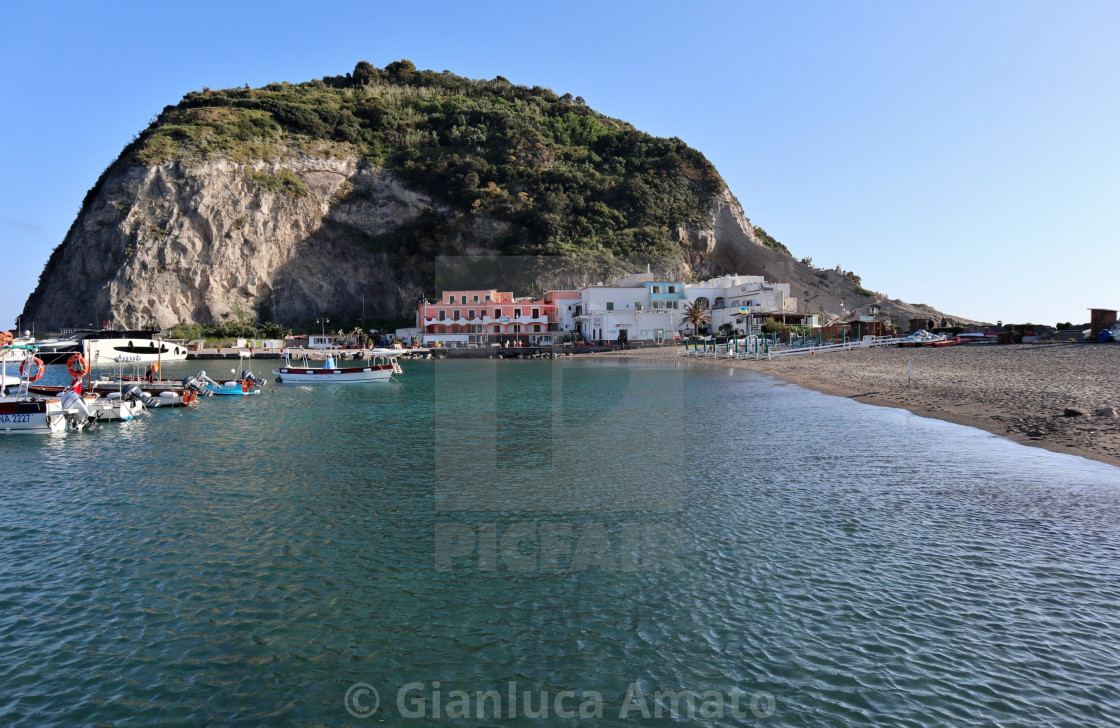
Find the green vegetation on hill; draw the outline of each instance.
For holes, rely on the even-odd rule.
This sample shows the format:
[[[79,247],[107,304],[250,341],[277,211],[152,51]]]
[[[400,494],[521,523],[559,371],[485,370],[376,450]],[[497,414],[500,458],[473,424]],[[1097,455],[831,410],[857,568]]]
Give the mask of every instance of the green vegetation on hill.
[[[144,164],[218,157],[244,162],[275,158],[283,149],[295,147],[319,154],[355,152],[464,214],[457,223],[426,219],[377,244],[412,255],[457,252],[448,242],[462,238],[473,214],[485,214],[510,223],[510,232],[492,244],[505,253],[673,260],[682,255],[672,233],[677,227],[701,224],[723,181],[705,157],[678,139],[656,138],[589,109],[581,98],[513,84],[500,76],[492,80],[470,80],[448,72],[418,71],[410,61],[398,61],[381,70],[363,61],[350,74],[302,83],[274,83],[258,89],[241,88],[188,93],[176,106],[168,106],[124,154]],[[261,187],[297,197],[307,194],[299,179],[261,176]]]
[[[774,238],[761,227],[754,226],[754,231],[762,243],[767,247],[789,254],[791,253],[784,244]],[[807,262],[803,258],[802,262],[808,265],[812,262],[810,257]]]

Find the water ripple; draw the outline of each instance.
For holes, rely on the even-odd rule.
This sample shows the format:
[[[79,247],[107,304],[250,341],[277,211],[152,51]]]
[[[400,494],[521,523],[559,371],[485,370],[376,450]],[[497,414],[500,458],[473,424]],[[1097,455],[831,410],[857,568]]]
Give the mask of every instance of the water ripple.
[[[352,389],[273,388],[256,399],[208,402],[197,411],[167,411],[93,435],[5,439],[6,478],[0,485],[0,686],[0,720],[6,725],[352,724],[341,698],[355,681],[379,686],[386,725],[456,723],[453,719],[404,720],[395,710],[395,690],[412,681],[469,691],[506,690],[601,692],[605,725],[632,725],[618,715],[628,689],[769,692],[777,699],[774,716],[756,722],[784,726],[1103,725],[1120,723],[1120,607],[1120,478],[1115,468],[1019,446],[977,431],[832,398],[751,376],[668,369],[522,362],[456,364],[413,363],[399,385]],[[441,570],[434,550],[441,528],[473,537],[475,549]],[[507,415],[517,428],[515,457],[494,459],[495,418]],[[638,562],[662,536],[675,545],[666,569]],[[502,724],[581,725],[554,715],[545,722],[522,717]],[[598,376],[595,397],[562,389]],[[666,716],[641,723],[675,725],[705,722]],[[619,423],[630,429],[625,441],[598,429]],[[483,389],[450,394],[447,385],[473,381]],[[519,553],[533,568],[510,570]],[[498,386],[499,373],[526,388]],[[463,458],[435,463],[435,453]]]

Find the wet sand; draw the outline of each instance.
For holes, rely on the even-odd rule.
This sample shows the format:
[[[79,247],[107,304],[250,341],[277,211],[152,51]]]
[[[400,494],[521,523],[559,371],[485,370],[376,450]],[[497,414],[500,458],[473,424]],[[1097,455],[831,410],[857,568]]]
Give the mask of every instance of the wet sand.
[[[603,358],[626,358],[750,369],[829,394],[877,405],[904,408],[914,413],[983,429],[1028,445],[1076,455],[1120,466],[1120,419],[1095,413],[1106,406],[1120,411],[1120,345],[1067,343],[996,346],[963,346],[939,348],[877,348],[775,358],[770,361],[735,361],[678,357],[676,349],[640,349],[592,355]],[[1065,417],[1067,407],[1082,410],[1086,415]],[[912,361],[913,375],[908,384],[907,368]]]

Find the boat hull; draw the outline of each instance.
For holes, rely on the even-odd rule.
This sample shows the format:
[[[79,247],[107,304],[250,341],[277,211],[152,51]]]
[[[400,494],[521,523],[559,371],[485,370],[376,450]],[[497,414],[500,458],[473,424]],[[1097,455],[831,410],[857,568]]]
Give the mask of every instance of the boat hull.
[[[366,367],[321,369],[290,367],[284,367],[274,371],[281,383],[314,384],[353,383],[386,382],[390,380],[394,370],[391,364]]]
[[[181,407],[193,405],[197,398],[197,393],[191,390],[183,390],[178,382],[174,382],[175,388],[161,388],[142,385],[151,394],[160,400],[160,408],[171,407]],[[46,396],[59,396],[68,388],[61,386],[50,385],[42,386],[32,385],[27,388],[30,393]],[[119,392],[121,387],[118,383],[112,383],[100,384],[96,383],[90,391],[97,395],[106,396]]]
[[[116,362],[119,358],[134,362],[148,362],[186,360],[188,350],[183,346],[163,341],[152,340],[115,338],[95,339],[86,339],[89,363],[102,365]]]
[[[66,415],[57,399],[22,401],[3,396],[0,400],[0,434],[49,434],[63,431],[66,426]]]
[[[255,387],[247,381],[243,382],[230,380],[206,385],[208,389],[216,395],[237,396],[245,396],[257,394],[261,391],[259,387]]]

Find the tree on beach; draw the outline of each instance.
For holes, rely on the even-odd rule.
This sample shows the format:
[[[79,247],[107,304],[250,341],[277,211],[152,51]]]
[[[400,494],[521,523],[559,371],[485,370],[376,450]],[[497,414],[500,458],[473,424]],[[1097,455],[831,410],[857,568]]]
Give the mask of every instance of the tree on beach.
[[[682,322],[692,326],[694,335],[699,333],[699,327],[711,321],[711,317],[705,302],[698,299],[685,306],[683,310],[683,317]]]

